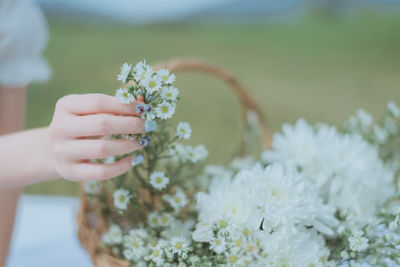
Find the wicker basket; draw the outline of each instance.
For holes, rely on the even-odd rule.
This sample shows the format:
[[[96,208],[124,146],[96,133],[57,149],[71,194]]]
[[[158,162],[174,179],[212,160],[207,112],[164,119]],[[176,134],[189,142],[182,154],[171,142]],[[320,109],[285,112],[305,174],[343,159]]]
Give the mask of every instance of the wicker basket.
[[[101,241],[101,236],[107,229],[107,225],[104,218],[99,218],[92,220],[91,216],[95,216],[97,207],[90,205],[86,198],[85,194],[81,186],[81,206],[77,215],[78,231],[78,237],[80,242],[83,247],[89,254],[93,262],[96,267],[128,267],[131,263],[125,260],[119,259],[111,255],[107,249],[100,245]],[[219,68],[203,62],[191,60],[174,60],[164,63],[158,64],[154,66],[155,70],[165,68],[174,73],[188,71],[198,71],[207,73],[215,76],[226,82],[231,88],[236,96],[237,96],[241,106],[241,113],[242,121],[245,128],[247,119],[248,112],[254,112],[258,115],[258,119],[263,141],[267,149],[270,144],[271,136],[266,126],[264,117],[261,110],[245,88],[234,76]],[[242,137],[242,150],[245,145]],[[91,222],[96,220],[96,223]]]

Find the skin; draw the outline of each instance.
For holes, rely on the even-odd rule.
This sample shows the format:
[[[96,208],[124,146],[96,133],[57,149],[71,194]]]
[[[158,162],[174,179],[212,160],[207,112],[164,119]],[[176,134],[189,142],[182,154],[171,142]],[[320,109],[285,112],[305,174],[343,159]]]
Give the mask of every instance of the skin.
[[[62,98],[57,102],[51,124],[47,127],[12,133],[21,129],[23,120],[25,92],[15,98],[10,97],[19,90],[0,89],[0,123],[1,127],[9,125],[8,131],[4,130],[0,136],[0,215],[1,219],[0,236],[0,267],[4,265],[13,224],[16,205],[21,188],[25,185],[62,177],[72,181],[81,181],[92,180],[103,181],[120,175],[128,171],[131,167],[132,158],[128,157],[111,164],[91,163],[90,159],[98,159],[130,153],[141,148],[137,140],[109,140],[104,137],[111,134],[135,134],[144,133],[144,122],[135,111],[135,106],[144,99],[140,98],[129,105],[122,104],[114,97],[101,94],[69,95]],[[17,121],[16,116],[22,117]]]

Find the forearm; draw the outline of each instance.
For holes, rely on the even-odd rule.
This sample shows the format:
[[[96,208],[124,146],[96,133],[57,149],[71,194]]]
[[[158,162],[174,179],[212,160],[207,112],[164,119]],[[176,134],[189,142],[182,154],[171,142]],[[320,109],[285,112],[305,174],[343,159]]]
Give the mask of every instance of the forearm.
[[[0,136],[0,190],[24,186],[25,185],[57,178],[57,174],[54,167],[53,159],[50,152],[51,149],[48,128],[41,128]]]

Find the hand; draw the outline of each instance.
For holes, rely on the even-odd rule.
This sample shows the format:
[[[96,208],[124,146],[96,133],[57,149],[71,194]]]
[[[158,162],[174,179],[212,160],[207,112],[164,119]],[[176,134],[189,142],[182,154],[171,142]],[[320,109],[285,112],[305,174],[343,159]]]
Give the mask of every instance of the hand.
[[[121,139],[115,140],[105,139],[104,136],[115,134],[137,134],[144,133],[144,120],[136,116],[140,115],[135,112],[135,105],[140,102],[136,101],[130,104],[122,104],[114,97],[101,94],[89,94],[85,95],[69,95],[62,98],[57,102],[53,119],[49,128],[50,132],[51,148],[54,158],[54,167],[57,173],[66,179],[75,181],[94,180],[105,180],[123,174],[131,168],[132,157],[128,157],[111,164],[105,164],[91,163],[90,159],[98,159],[130,153],[141,148],[137,140],[131,140]]]

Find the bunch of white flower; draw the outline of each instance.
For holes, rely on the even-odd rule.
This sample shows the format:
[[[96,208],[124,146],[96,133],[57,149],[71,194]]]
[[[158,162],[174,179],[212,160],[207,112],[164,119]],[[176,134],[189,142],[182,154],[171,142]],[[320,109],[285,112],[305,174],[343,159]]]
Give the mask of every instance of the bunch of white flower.
[[[317,186],[319,195],[332,206],[340,212],[341,216],[346,217],[349,223],[353,224],[356,228],[372,219],[377,210],[393,193],[393,170],[381,161],[377,147],[369,143],[358,134],[342,134],[334,127],[322,124],[314,127],[301,118],[294,126],[287,124],[283,126],[283,133],[274,135],[272,146],[272,150],[265,151],[262,156],[262,160],[266,163],[275,162],[280,162],[286,165],[293,166],[300,169],[303,176],[311,181]]]
[[[323,203],[316,193],[312,185],[297,172],[293,169],[287,168],[280,164],[273,164],[264,169],[260,165],[241,171],[232,179],[228,177],[215,177],[209,187],[209,193],[200,192],[197,196],[197,205],[199,212],[199,221],[193,234],[193,239],[198,242],[205,242],[210,244],[210,248],[217,254],[225,254],[230,262],[236,266],[245,266],[245,261],[254,262],[261,257],[260,263],[282,259],[288,255],[279,254],[279,249],[271,254],[266,253],[268,241],[277,235],[292,233],[293,239],[305,227],[312,227],[325,234],[334,235],[332,228],[336,226],[338,222],[333,213],[334,209]],[[310,253],[315,259],[303,263],[314,264],[321,261],[326,253],[319,254],[314,251]],[[310,239],[302,236],[303,242],[321,243]],[[268,245],[269,249],[273,250],[276,243]],[[323,240],[321,236],[313,235],[318,240]],[[299,244],[299,251],[302,246],[309,246],[306,244]],[[322,244],[320,250],[326,250]]]

